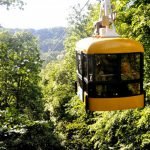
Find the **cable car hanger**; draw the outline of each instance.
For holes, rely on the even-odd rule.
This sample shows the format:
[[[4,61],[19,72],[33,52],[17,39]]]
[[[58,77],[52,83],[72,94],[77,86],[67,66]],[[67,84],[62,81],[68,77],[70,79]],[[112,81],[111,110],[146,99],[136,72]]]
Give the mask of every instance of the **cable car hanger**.
[[[114,24],[114,21],[116,17],[116,12],[111,10],[114,9],[114,5],[111,5],[110,0],[97,0],[101,2],[100,7],[100,11],[99,20],[95,23],[94,27],[95,25],[95,32],[94,30],[95,35],[99,35],[101,37],[117,37],[119,36],[116,32]],[[112,28],[109,27],[111,26]]]

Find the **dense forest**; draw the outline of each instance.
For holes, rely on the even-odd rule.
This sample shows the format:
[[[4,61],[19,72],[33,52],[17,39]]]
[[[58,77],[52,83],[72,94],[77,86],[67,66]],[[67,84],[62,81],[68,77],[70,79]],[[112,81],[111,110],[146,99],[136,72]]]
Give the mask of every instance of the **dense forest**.
[[[43,62],[40,57],[40,49],[36,38],[31,33],[23,32],[11,33],[4,31],[0,31],[0,149],[4,150],[8,149],[13,150],[23,149],[42,150],[54,149],[75,150],[129,150],[148,150],[150,146],[150,75],[150,7],[149,0],[113,0],[117,14],[117,18],[115,22],[117,32],[124,37],[131,38],[141,42],[143,45],[145,50],[144,63],[144,88],[146,92],[145,106],[144,108],[119,111],[93,112],[85,112],[84,105],[75,94],[74,83],[76,79],[75,45],[77,41],[85,37],[93,35],[93,22],[97,20],[99,16],[99,5],[88,5],[86,8],[86,14],[82,12],[80,6],[74,7],[68,21],[70,25],[64,42],[65,48],[65,54],[64,59],[47,62],[44,68],[42,66]],[[20,6],[20,0],[17,0],[15,5]],[[4,4],[9,8],[9,4]]]

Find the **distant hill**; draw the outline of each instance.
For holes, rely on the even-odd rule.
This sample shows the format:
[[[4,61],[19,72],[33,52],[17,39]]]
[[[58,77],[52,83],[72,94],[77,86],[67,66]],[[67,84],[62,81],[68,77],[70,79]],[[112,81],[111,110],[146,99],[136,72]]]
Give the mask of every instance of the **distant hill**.
[[[58,28],[42,29],[37,30],[31,29],[26,30],[30,32],[34,35],[39,38],[40,46],[40,48],[42,52],[55,51],[60,51],[64,50],[64,46],[63,43],[66,35],[65,28],[63,27],[56,27]]]
[[[35,30],[36,29],[24,29],[23,31],[31,32],[31,33],[39,39],[39,42],[41,53],[43,53],[51,51],[62,51],[64,50],[64,46],[63,44],[66,34],[66,28],[62,27],[53,27],[55,28],[51,28],[47,29],[47,28]],[[15,32],[22,31],[22,29],[7,29],[5,30],[10,30],[11,32]],[[3,29],[5,29],[4,27]]]

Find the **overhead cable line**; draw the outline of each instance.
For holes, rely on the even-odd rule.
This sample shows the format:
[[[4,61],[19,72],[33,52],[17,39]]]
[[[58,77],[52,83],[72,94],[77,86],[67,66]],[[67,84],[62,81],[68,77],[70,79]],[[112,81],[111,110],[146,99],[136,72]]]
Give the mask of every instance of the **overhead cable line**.
[[[54,51],[55,51],[59,44],[62,42],[67,29],[65,29],[61,35],[60,34],[58,41],[59,39],[59,41],[54,48],[54,49],[51,50]],[[81,13],[87,5],[88,4],[90,0],[87,0],[86,2],[80,10],[78,15],[81,15]],[[49,52],[49,51],[48,50],[48,52]]]

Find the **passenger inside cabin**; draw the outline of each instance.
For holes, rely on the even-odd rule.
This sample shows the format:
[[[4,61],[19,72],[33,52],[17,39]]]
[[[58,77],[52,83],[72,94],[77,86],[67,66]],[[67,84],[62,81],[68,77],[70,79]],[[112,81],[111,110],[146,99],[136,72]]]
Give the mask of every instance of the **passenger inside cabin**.
[[[124,60],[121,64],[121,79],[124,80],[130,80],[139,79],[140,77],[139,71],[135,70],[135,66],[133,70],[133,65],[127,60],[129,59],[124,59]],[[140,94],[140,84],[138,83],[130,83],[129,85],[128,83],[128,88],[132,93],[133,94]]]

